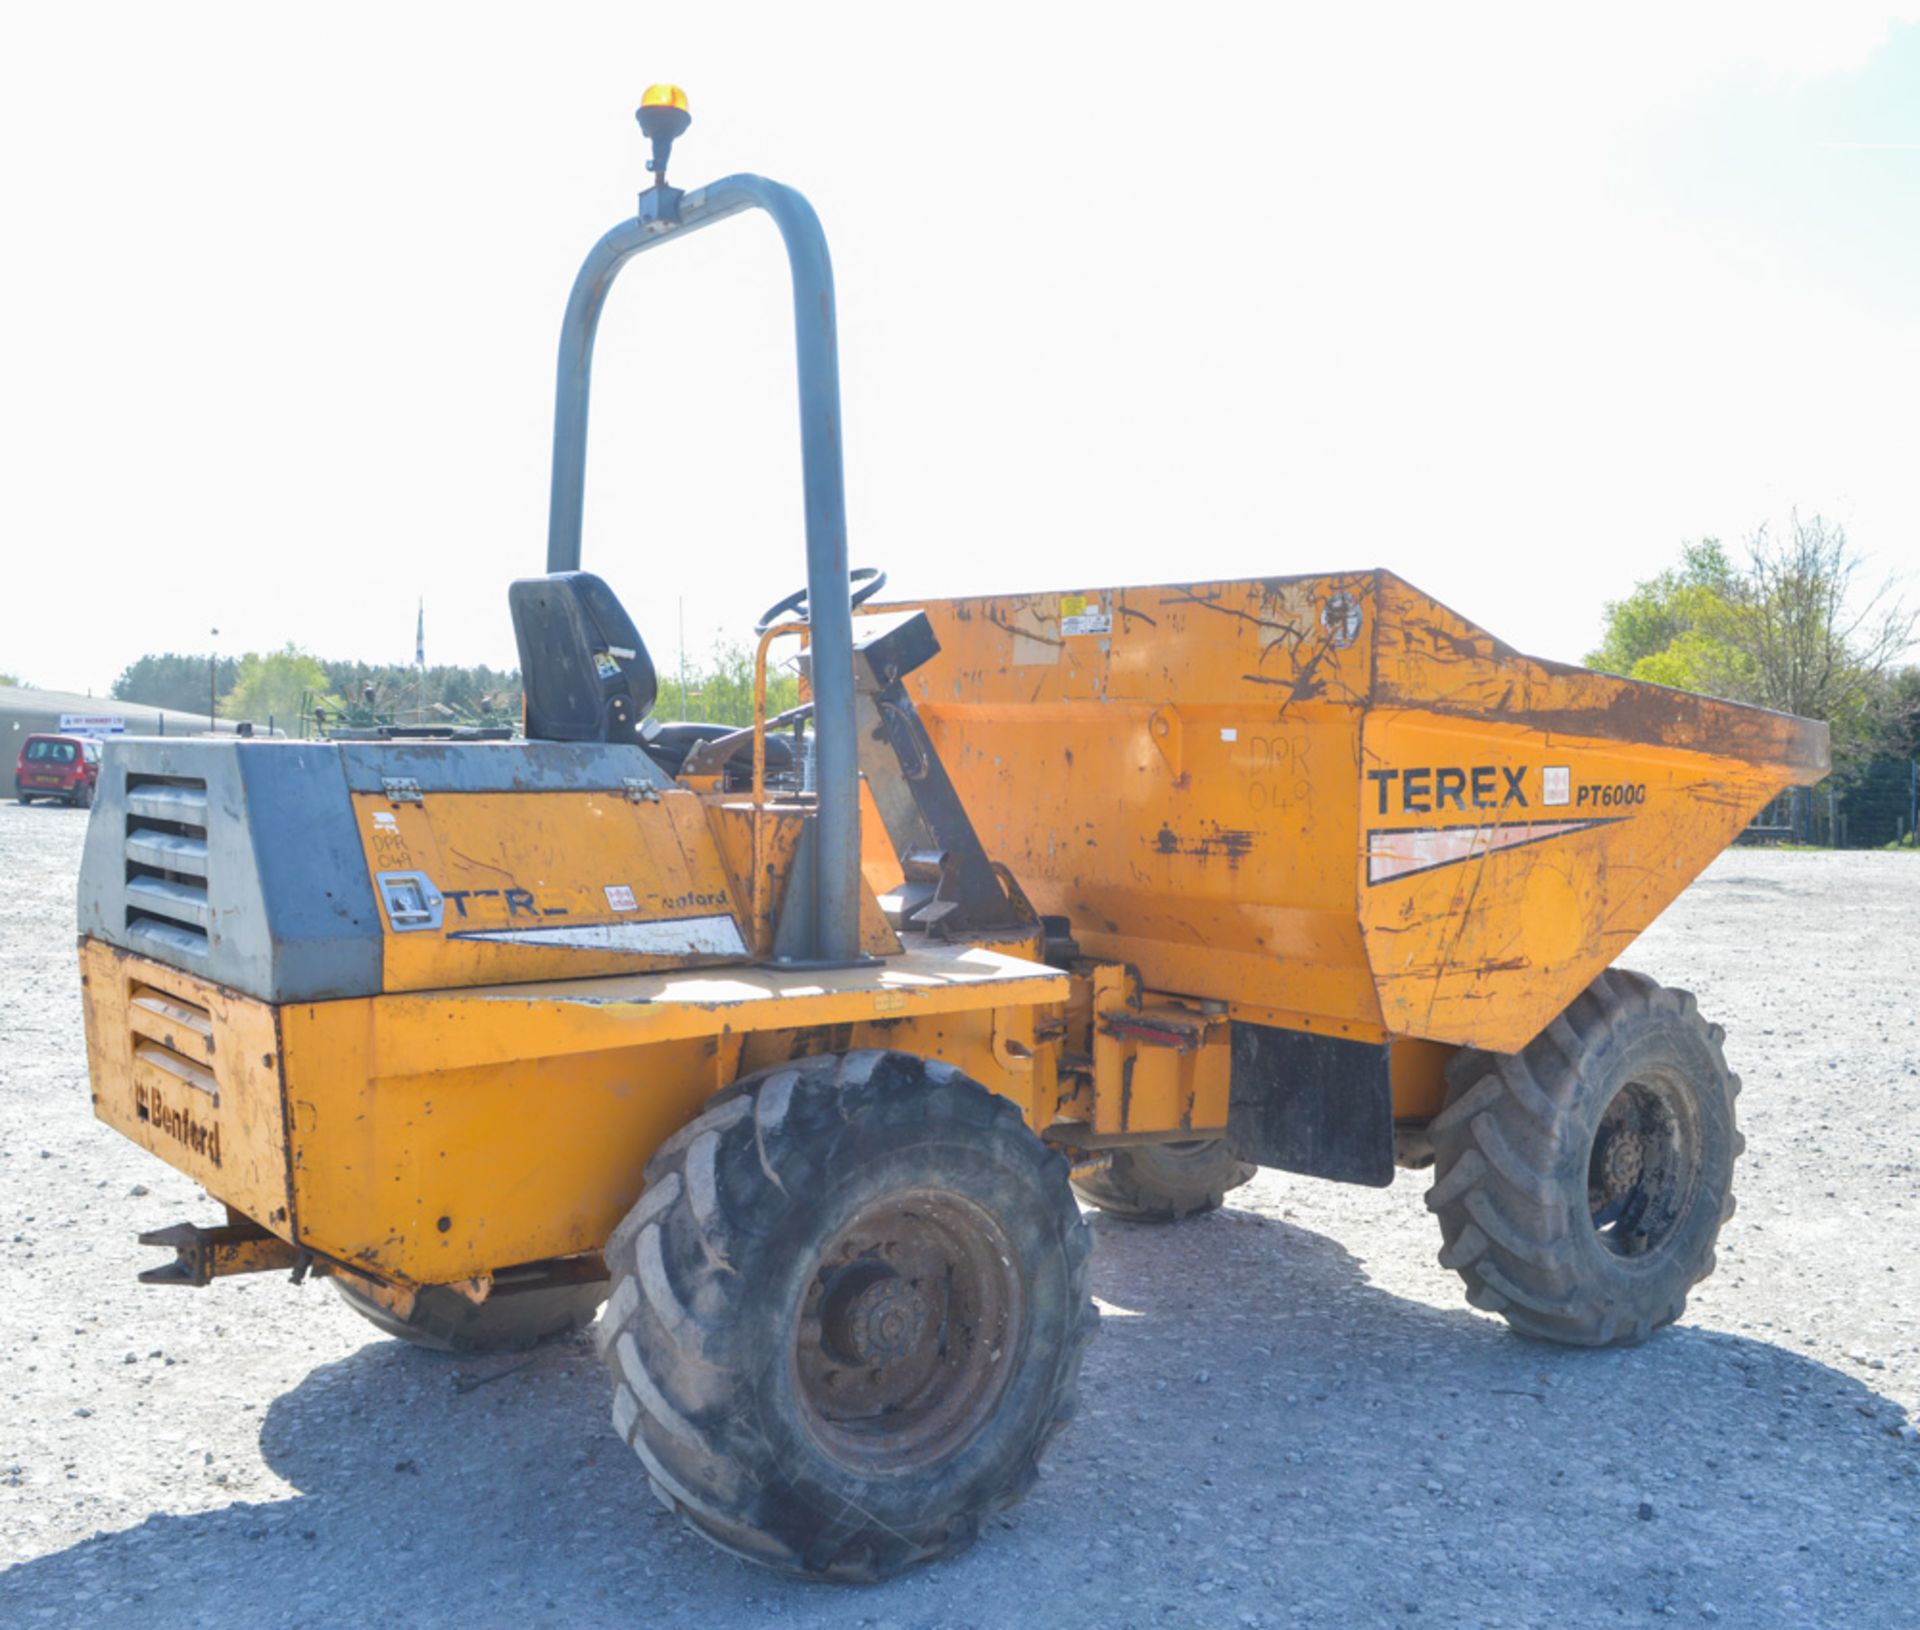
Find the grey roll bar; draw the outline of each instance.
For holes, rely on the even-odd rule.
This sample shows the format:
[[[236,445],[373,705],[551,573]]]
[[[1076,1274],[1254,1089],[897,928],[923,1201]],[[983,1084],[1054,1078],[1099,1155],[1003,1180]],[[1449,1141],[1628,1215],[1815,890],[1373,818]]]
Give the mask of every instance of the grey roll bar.
[[[827,247],[816,213],[800,192],[758,176],[743,173],[682,193],[661,186],[641,195],[640,214],[608,231],[588,253],[576,277],[563,320],[558,359],[547,569],[556,572],[579,569],[592,357],[599,319],[614,279],[634,255],[751,208],[766,211],[781,231],[791,270],[801,424],[810,641],[809,676],[814,702],[817,799],[814,866],[798,868],[793,882],[815,880],[807,962],[839,966],[859,962],[860,851],[851,618],[833,278]]]

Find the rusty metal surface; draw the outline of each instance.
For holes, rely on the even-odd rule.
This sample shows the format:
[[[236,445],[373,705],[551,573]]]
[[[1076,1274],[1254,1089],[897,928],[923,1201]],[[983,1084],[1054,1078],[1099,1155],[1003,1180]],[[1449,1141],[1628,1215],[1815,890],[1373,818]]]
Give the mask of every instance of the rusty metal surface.
[[[795,1327],[793,1364],[798,1402],[816,1441],[841,1464],[870,1473],[899,1474],[936,1463],[977,1432],[999,1402],[1015,1370],[1003,1355],[1017,1351],[1027,1322],[1026,1292],[1014,1247],[997,1219],[959,1193],[931,1188],[899,1191],[857,1214],[826,1247],[806,1286]]]
[[[1522,725],[1544,734],[1629,745],[1679,748],[1785,777],[1782,784],[1809,785],[1830,769],[1829,731],[1825,723],[1523,655],[1389,572],[1379,572],[1379,608],[1373,704],[1380,708],[1402,706],[1469,719],[1493,719]]]
[[[705,805],[698,796],[678,789],[654,795],[637,802],[613,791],[539,791],[429,794],[418,802],[396,802],[385,793],[354,793],[353,814],[372,879],[423,878],[430,885],[420,921],[402,921],[388,899],[383,946],[383,989],[395,992],[723,963],[745,959],[752,908],[736,896]]]
[[[98,1118],[191,1177],[214,1195],[288,1239],[296,1237],[288,1170],[279,1032],[274,1008],[204,979],[90,938],[80,946],[83,1006],[94,1110]]]
[[[248,1220],[208,1228],[185,1222],[139,1235],[139,1244],[174,1250],[175,1261],[143,1271],[138,1276],[142,1283],[204,1287],[218,1277],[277,1270],[292,1270],[301,1262],[301,1251]]]
[[[306,1006],[283,1013],[291,1116],[291,1155],[303,1246],[375,1275],[406,1283],[445,1284],[507,1265],[597,1250],[638,1195],[648,1157],[739,1073],[810,1050],[881,1046],[949,1059],[976,1079],[1017,1099],[1024,1113],[1053,1086],[1052,1052],[1037,1045],[1035,1013],[1066,998],[1066,975],[987,950],[924,945],[865,969],[802,972],[740,967],[414,994]]]
[[[1522,1045],[1625,947],[1780,788],[1817,780],[1828,764],[1825,725],[1524,657],[1388,572],[1371,572],[927,602],[941,650],[907,685],[991,854],[1013,868],[1040,912],[1065,916],[1086,954],[1133,968],[1146,991],[1226,1003],[1232,1017],[1362,1041],[1404,1037],[1508,1049]]]

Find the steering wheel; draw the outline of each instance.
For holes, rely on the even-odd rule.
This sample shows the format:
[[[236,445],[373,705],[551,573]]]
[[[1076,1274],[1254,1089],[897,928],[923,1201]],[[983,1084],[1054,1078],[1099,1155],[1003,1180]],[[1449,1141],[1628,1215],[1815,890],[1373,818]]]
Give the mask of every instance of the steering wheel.
[[[763,634],[783,617],[796,612],[802,621],[807,621],[808,588],[803,587],[766,609],[755,624],[755,634]],[[849,573],[850,607],[855,610],[879,592],[887,582],[886,573],[879,568],[856,568]]]

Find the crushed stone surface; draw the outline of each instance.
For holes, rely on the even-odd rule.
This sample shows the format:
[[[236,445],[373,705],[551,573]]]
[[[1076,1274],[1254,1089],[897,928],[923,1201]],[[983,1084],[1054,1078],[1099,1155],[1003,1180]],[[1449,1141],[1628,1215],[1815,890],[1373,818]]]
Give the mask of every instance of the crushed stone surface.
[[[1527,1343],[1468,1306],[1438,1262],[1422,1173],[1375,1192],[1264,1173],[1214,1216],[1162,1228],[1095,1220],[1102,1330],[1085,1367],[1082,1414],[1052,1450],[1039,1486],[965,1557],[868,1591],[788,1583],[709,1548],[662,1511],[608,1420],[608,1385],[585,1337],[512,1358],[445,1358],[381,1337],[320,1284],[259,1275],[199,1291],[138,1286],[139,1231],[221,1214],[194,1185],[92,1119],[74,957],[74,890],[85,813],[0,804],[0,1626],[563,1626],[1079,1627],[1448,1625],[1896,1626],[1920,1621],[1920,880],[1920,856],[1735,851],[1719,859],[1624,960],[1697,994],[1745,1081],[1739,1211],[1684,1321],[1636,1351],[1572,1352]]]

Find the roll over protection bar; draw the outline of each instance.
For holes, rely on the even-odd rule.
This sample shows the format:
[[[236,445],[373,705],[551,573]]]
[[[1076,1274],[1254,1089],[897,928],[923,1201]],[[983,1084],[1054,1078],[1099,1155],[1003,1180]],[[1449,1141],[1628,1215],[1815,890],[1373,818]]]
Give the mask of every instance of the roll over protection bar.
[[[781,232],[791,270],[801,428],[810,638],[810,672],[816,736],[815,864],[795,876],[815,881],[806,963],[839,966],[859,961],[860,864],[857,748],[834,292],[828,249],[817,216],[800,192],[755,175],[741,173],[684,193],[659,185],[642,194],[638,216],[613,228],[590,250],[577,274],[563,320],[558,359],[547,569],[555,573],[579,568],[592,359],[599,319],[613,281],[634,256],[687,233],[751,209],[765,210]]]

